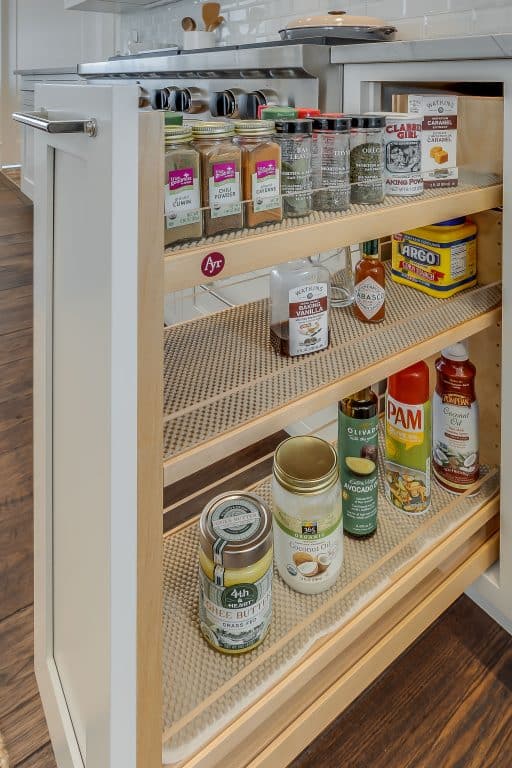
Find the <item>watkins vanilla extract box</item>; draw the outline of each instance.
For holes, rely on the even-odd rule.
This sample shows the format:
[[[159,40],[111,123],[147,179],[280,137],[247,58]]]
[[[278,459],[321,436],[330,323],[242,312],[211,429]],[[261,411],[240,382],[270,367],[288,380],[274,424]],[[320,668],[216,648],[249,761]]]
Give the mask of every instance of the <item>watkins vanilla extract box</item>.
[[[422,124],[421,141],[421,169],[425,188],[435,188],[457,186],[458,182],[457,163],[457,124],[458,96],[446,94],[411,94],[407,96],[400,95],[397,99],[399,103],[407,112],[420,115]]]

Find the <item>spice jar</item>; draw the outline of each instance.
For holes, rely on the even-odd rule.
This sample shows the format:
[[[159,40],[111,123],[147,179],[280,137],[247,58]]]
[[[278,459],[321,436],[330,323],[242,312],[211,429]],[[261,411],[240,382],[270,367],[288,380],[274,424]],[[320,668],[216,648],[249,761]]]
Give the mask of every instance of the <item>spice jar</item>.
[[[385,116],[351,116],[352,126],[350,140],[350,165],[351,199],[353,203],[374,204],[382,202],[384,198],[384,136]]]
[[[328,269],[317,263],[303,259],[286,263],[272,269],[270,276],[270,291],[271,313],[270,341],[275,350],[285,356],[296,356],[310,353],[329,347],[330,275]]]
[[[192,132],[190,128],[165,124],[165,171],[164,184],[165,206],[164,229],[164,245],[168,245],[192,239],[199,239],[202,235],[202,220],[200,200],[200,165],[198,152],[192,145]]]
[[[262,642],[270,626],[272,610],[272,581],[273,571],[272,516],[264,501],[252,493],[232,492],[217,496],[207,504],[202,513],[199,525],[199,617],[201,632],[212,647],[224,653],[235,654],[250,651]]]
[[[312,209],[312,164],[312,121],[308,119],[300,120],[275,120],[276,140],[281,146],[281,189],[283,197],[283,214],[288,217],[297,217],[308,215]]]
[[[198,121],[192,127],[194,143],[201,156],[202,204],[204,208],[204,234],[209,237],[223,232],[243,228],[243,219],[241,201],[241,150],[233,143],[234,125],[226,122]]]
[[[278,447],[274,455],[272,486],[273,502],[275,559],[279,574],[288,585],[295,590],[307,594],[316,594],[327,590],[335,583],[343,564],[343,534],[341,488],[336,450],[327,442],[315,436],[298,436],[286,439]]]
[[[313,202],[315,210],[334,212],[346,210],[350,204],[350,132],[351,122],[350,118],[321,116],[313,119],[313,149],[312,156],[313,178]]]
[[[280,176],[281,154],[279,145],[272,139],[274,132],[274,126],[273,122],[262,120],[236,121],[235,128],[235,141],[242,151],[242,189],[244,204],[244,219],[247,227],[254,227],[260,224],[275,222],[282,220],[282,211],[280,191]]]

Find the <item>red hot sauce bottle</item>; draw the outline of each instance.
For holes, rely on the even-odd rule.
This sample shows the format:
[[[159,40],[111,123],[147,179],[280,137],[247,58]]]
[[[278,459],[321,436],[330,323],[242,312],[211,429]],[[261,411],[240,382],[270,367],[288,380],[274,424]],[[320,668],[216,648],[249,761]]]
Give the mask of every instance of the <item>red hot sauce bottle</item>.
[[[363,258],[356,264],[354,282],[355,286],[353,310],[356,317],[363,322],[370,323],[379,323],[385,318],[385,269],[378,255],[378,240],[372,240],[363,243]]]

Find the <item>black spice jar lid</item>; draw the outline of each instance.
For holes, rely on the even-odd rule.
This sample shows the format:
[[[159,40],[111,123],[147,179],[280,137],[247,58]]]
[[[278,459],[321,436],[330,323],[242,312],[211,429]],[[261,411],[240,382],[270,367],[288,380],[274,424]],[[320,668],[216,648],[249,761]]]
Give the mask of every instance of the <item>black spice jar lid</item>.
[[[350,116],[352,128],[381,128],[385,127],[386,121],[386,116],[368,115],[353,115]]]
[[[321,115],[313,119],[313,130],[349,131],[352,123],[351,117]]]
[[[311,134],[312,130],[313,120],[309,119],[299,119],[291,120],[285,119],[275,120],[275,129],[276,133],[297,134]]]

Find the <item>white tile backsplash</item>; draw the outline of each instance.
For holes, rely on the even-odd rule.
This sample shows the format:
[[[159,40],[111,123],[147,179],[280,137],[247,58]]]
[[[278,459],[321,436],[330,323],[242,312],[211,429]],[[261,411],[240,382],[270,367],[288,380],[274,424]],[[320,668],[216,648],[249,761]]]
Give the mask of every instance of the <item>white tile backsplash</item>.
[[[512,32],[512,0],[345,0],[342,5],[349,13],[376,16],[398,27],[398,39],[415,39],[457,36],[498,32]],[[307,14],[322,14],[335,4],[328,0],[227,0],[221,2],[221,12],[227,23],[216,32],[218,45],[226,45],[278,39],[278,30],[284,26],[288,20]],[[168,43],[182,44],[181,18],[191,16],[201,25],[201,0],[181,0],[163,6],[119,16],[117,20],[116,49],[121,52],[128,52],[128,43],[135,33],[148,49]]]

